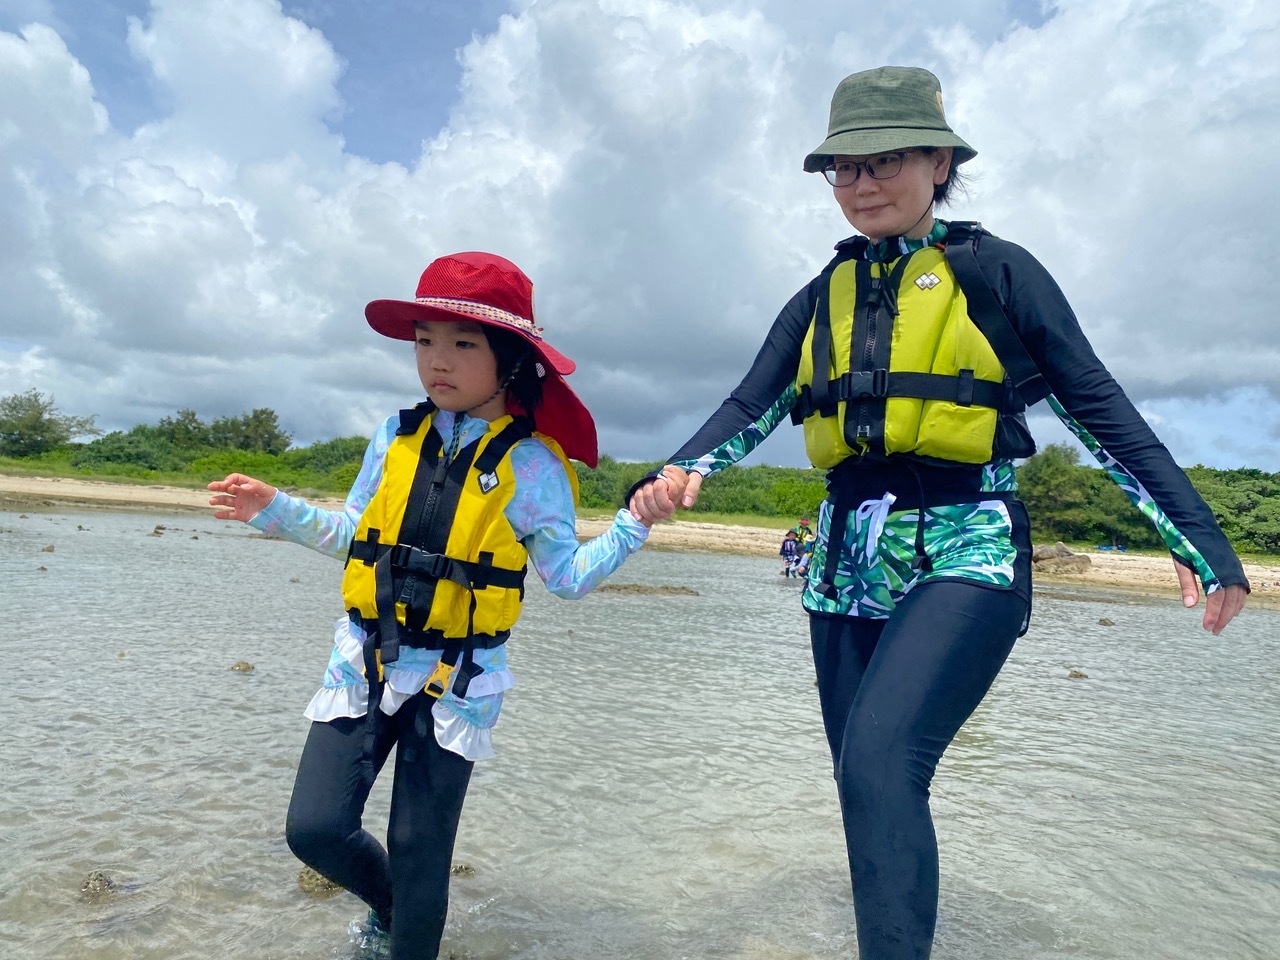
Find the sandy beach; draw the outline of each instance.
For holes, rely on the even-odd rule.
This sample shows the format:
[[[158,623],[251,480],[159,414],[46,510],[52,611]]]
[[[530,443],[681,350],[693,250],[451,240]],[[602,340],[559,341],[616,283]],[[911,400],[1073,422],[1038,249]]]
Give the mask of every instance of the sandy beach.
[[[132,485],[76,478],[17,477],[0,475],[0,512],[71,506],[96,509],[178,510],[212,514],[206,491],[159,485]],[[1132,591],[1152,596],[1177,597],[1177,587],[1169,558],[1098,551],[1089,554],[1090,568],[1080,574],[1036,575],[1037,583],[1056,583]],[[650,549],[706,551],[775,557],[782,531],[765,528],[723,525],[680,519],[655,527],[649,542]],[[1253,589],[1248,606],[1280,610],[1280,558],[1273,564],[1244,564]],[[591,537],[605,530],[610,519],[579,518],[577,526],[579,537]],[[315,505],[340,508],[343,501],[315,499]]]

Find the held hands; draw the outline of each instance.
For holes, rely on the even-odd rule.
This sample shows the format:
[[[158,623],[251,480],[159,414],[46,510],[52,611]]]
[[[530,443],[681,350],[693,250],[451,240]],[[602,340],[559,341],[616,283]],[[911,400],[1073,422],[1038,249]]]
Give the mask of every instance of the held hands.
[[[233,473],[221,481],[214,481],[208,484],[207,488],[216,493],[209,500],[211,506],[223,508],[215,512],[214,517],[221,520],[236,520],[246,522],[254,517],[271,502],[277,492],[275,487],[245,475]]]
[[[1230,621],[1243,609],[1247,595],[1246,587],[1239,585],[1231,585],[1208,594],[1206,598],[1206,607],[1202,623],[1204,629],[1216,635],[1220,635]],[[1200,591],[1198,580],[1193,570],[1176,561],[1174,565],[1178,578],[1184,606],[1188,608],[1195,607],[1199,599]]]
[[[662,475],[639,489],[631,496],[630,511],[635,517],[647,526],[670,518],[678,507],[688,508],[697,502],[703,475],[696,473],[690,474],[675,466],[668,465],[663,468]]]

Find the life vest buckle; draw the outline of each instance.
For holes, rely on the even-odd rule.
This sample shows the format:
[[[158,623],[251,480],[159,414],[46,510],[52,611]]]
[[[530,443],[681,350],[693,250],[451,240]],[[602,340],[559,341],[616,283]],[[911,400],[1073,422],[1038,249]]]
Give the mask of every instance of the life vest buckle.
[[[436,663],[436,667],[424,686],[424,691],[427,695],[437,699],[449,690],[451,680],[457,665],[447,663],[442,659]]]
[[[889,371],[885,368],[877,368],[871,371],[872,377],[871,395],[878,400],[884,398],[888,395],[888,377]]]

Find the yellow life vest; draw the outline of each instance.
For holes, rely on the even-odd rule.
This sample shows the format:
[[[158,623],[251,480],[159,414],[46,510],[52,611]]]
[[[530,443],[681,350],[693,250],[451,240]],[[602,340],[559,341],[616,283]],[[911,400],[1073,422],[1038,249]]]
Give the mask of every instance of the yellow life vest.
[[[434,407],[427,403],[401,414],[401,425],[385,456],[381,481],[359,521],[344,573],[342,588],[345,606],[366,621],[378,621],[383,663],[397,658],[399,644],[439,648],[454,640],[486,647],[501,642],[520,615],[527,556],[504,513],[517,487],[509,453],[516,442],[533,435],[544,442],[563,463],[577,502],[577,477],[572,466],[554,439],[531,431],[527,421],[504,416],[491,422],[486,433],[459,451],[452,461],[443,460],[443,440],[433,427]]]
[[[796,382],[799,399],[792,418],[803,423],[807,453],[815,467],[830,468],[851,456],[905,454],[954,463],[981,464],[991,460],[998,416],[1009,402],[1004,369],[992,346],[971,318],[967,300],[941,249],[926,247],[886,265],[837,255],[820,280],[815,314],[805,337]]]

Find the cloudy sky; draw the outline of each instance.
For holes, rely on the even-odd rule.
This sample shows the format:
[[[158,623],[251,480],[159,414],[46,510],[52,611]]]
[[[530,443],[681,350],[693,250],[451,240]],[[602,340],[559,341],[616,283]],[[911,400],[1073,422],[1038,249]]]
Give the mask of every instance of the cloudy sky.
[[[547,339],[580,363],[571,381],[598,418],[602,451],[623,459],[659,459],[679,444],[739,380],[777,311],[827,261],[832,244],[850,232],[821,177],[802,173],[801,158],[824,137],[830,92],[844,74],[886,63],[925,65],[941,77],[951,123],[979,151],[970,198],[944,215],[977,220],[1035,252],[1061,283],[1100,354],[1181,463],[1280,470],[1280,327],[1275,323],[1280,254],[1262,227],[1280,223],[1280,5],[1260,0],[917,0],[911,4],[798,0],[306,0],[0,0],[0,396],[33,388],[54,395],[58,409],[122,429],[191,408],[207,419],[270,406],[298,444],[371,431],[381,418],[421,396],[407,346],[377,337],[362,320],[366,300],[412,295],[419,272],[435,255],[484,248],[516,260],[533,278]],[[799,430],[782,428],[750,462],[802,464]],[[1049,415],[1032,419],[1041,444],[1067,437]]]

